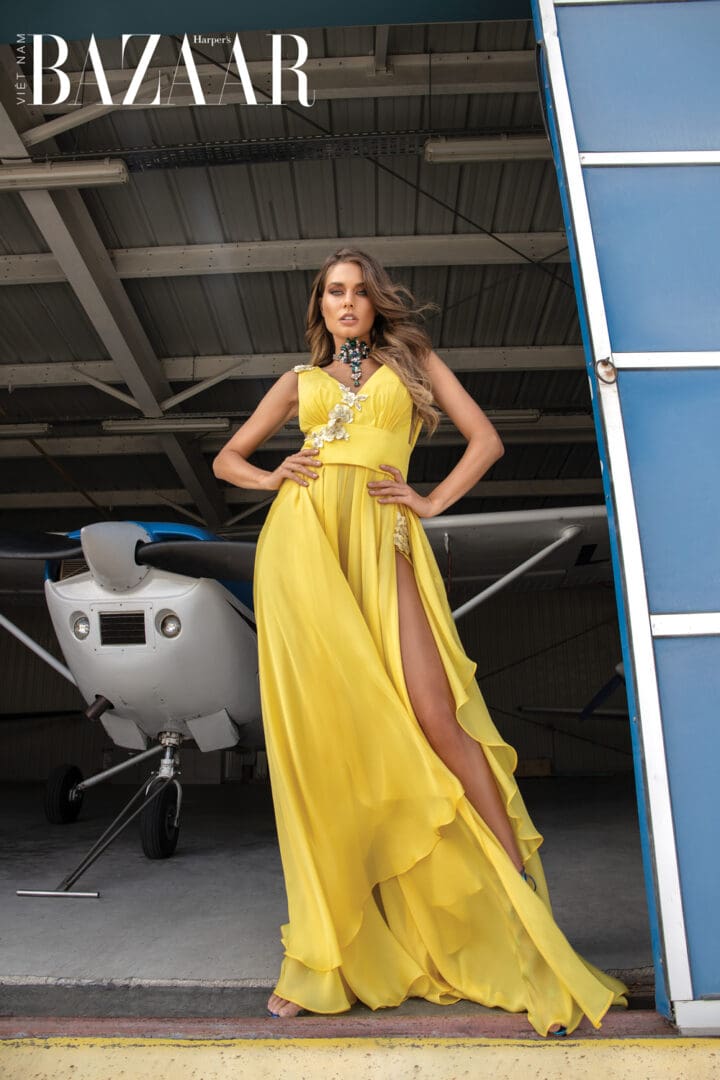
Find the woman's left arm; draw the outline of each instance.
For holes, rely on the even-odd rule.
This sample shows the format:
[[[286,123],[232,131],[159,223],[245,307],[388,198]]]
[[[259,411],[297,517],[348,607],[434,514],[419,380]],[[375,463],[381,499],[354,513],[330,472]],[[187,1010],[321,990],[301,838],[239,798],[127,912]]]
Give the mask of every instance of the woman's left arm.
[[[397,468],[387,465],[380,466],[391,475],[392,479],[368,482],[368,490],[382,503],[398,503],[406,505],[421,517],[432,517],[440,514],[469,491],[503,454],[504,448],[495,428],[446,364],[432,351],[428,357],[427,368],[436,404],[445,412],[465,438],[468,444],[461,458],[445,479],[438,484],[428,496],[422,496],[407,484]]]

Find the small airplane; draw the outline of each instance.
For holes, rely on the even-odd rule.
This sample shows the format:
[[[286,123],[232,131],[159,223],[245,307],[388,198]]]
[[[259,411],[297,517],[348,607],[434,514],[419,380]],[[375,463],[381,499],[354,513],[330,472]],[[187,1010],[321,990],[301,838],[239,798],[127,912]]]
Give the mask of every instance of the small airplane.
[[[100,895],[70,891],[75,882],[130,822],[139,816],[143,852],[151,859],[171,857],[178,841],[182,795],[180,780],[180,745],[192,739],[202,752],[230,748],[264,749],[258,681],[256,627],[251,603],[255,543],[223,539],[201,528],[174,523],[115,521],[92,524],[69,534],[0,532],[0,564],[12,573],[31,562],[44,564],[44,594],[65,664],[60,662],[0,613],[0,624],[78,688],[86,703],[85,716],[101,723],[114,745],[137,752],[126,761],[85,779],[75,764],[60,764],[48,777],[44,812],[51,823],[72,823],[78,816],[86,790],[131,766],[161,755],[159,764],[79,864],[53,891],[19,890],[19,895]],[[449,590],[476,593],[452,612],[456,620],[521,576],[543,585],[588,584],[611,578],[606,516],[603,506],[445,516],[422,520]]]
[[[178,838],[182,793],[179,781],[181,744],[191,738],[203,752],[241,745],[262,747],[255,622],[252,610],[252,578],[255,544],[223,541],[202,529],[178,524],[101,522],[67,535],[0,533],[0,559],[39,560],[45,564],[44,591],[48,609],[67,667],[0,615],[0,623],[77,688],[87,704],[86,717],[101,722],[114,745],[139,752],[126,761],[85,780],[76,765],[62,763],[50,774],[45,793],[45,813],[51,823],[70,823],[78,818],[85,790],[139,762],[162,754],[159,765],[80,864],[53,893],[64,893],[134,818],[139,816],[142,847],[148,858],[165,858],[173,854]]]

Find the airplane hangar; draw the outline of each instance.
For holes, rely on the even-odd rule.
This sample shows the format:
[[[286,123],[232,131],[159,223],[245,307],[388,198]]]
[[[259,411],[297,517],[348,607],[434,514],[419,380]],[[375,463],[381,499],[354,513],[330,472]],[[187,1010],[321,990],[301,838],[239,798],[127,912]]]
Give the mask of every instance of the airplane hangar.
[[[518,19],[298,29],[309,47],[308,76],[316,103],[272,106],[268,33],[243,31],[242,46],[258,102],[253,107],[239,78],[222,88],[228,43],[191,43],[200,83],[208,102],[223,89],[223,105],[197,104],[197,87],[174,78],[182,36],[163,35],[151,63],[152,85],[172,90],[172,105],[121,103],[142,50],[131,41],[123,69],[117,37],[99,42],[113,104],[103,104],[87,64],[88,39],[70,41],[66,68],[75,105],[17,102],[18,42],[0,46],[0,150],[4,165],[40,173],[0,182],[0,506],[2,531],[66,533],[99,521],[173,522],[205,528],[226,539],[255,540],[269,507],[266,494],[227,487],[212,476],[211,459],[280,374],[307,359],[302,328],[310,283],[325,257],[340,246],[367,248],[430,309],[426,317],[434,346],[497,426],[506,454],[451,513],[501,515],[603,505],[601,472],[558,183],[543,115],[531,21]],[[568,933],[587,958],[653,983],[634,800],[627,706],[617,667],[621,654],[608,542],[578,544],[572,561],[549,558],[461,619],[457,625],[497,724],[518,750],[525,794],[547,827],[548,867]],[[64,978],[105,992],[111,1010],[118,985],[135,988],[138,1011],[147,1010],[151,985],[181,994],[204,984],[210,1011],[273,981],[283,900],[262,749],[202,751],[182,750],[186,801],[178,851],[170,860],[146,860],[131,829],[87,873],[104,897],[91,911],[17,898],[5,929],[18,943],[0,977],[3,998],[40,1011]],[[0,776],[11,859],[2,875],[5,889],[53,887],[106,825],[124,798],[119,782],[91,792],[75,826],[49,826],[42,817],[42,783],[58,762],[72,761],[86,776],[126,759],[99,724],[85,719],[77,690],[1,628]],[[0,614],[60,658],[44,602],[38,565],[0,560]],[[422,492],[438,484],[462,454],[463,438],[447,420],[414,452],[409,479]],[[498,577],[492,550],[455,559],[439,538],[436,550],[454,609]],[[252,460],[271,469],[301,443],[296,423],[273,435]],[[218,935],[238,902],[250,921],[237,958]],[[168,911],[152,897],[176,897],[178,940],[170,957],[161,944]],[[621,891],[628,909],[624,932],[606,918]],[[125,955],[107,933],[109,925],[137,942]],[[592,877],[597,923],[586,927],[587,883]],[[568,875],[562,846],[572,845],[574,868]],[[53,101],[53,76],[45,75],[44,97]],[[32,920],[40,950],[26,946]],[[601,689],[605,700],[581,716]]]

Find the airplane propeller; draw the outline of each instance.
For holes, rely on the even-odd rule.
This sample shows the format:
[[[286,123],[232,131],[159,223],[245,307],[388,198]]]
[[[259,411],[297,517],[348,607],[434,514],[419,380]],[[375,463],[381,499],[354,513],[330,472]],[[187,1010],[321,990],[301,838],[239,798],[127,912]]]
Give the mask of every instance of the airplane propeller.
[[[193,539],[139,542],[135,549],[135,561],[139,564],[195,578],[205,577],[223,580],[252,581],[256,545],[249,542]],[[30,533],[0,531],[0,559],[47,560],[52,561],[83,557],[83,549],[80,540],[74,540],[62,535],[42,532]]]
[[[252,580],[256,545],[250,542],[228,541],[171,540],[137,544],[135,554],[136,563],[192,577],[205,577],[230,580]]]
[[[82,557],[82,548],[79,540],[73,540],[63,535],[41,532],[29,533],[0,531],[0,558],[13,559],[23,559],[56,560]]]

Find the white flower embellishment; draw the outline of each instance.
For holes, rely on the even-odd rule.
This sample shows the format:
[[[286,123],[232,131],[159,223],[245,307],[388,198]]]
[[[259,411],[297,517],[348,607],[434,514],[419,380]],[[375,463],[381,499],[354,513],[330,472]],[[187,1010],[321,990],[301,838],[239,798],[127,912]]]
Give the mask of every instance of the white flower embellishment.
[[[342,403],[333,406],[328,415],[328,423],[309,436],[309,440],[315,449],[319,451],[324,443],[342,439],[346,440],[350,437],[345,425],[353,422],[354,416],[354,409],[361,410],[361,403],[367,399],[367,395],[359,394],[347,387],[341,387]]]

